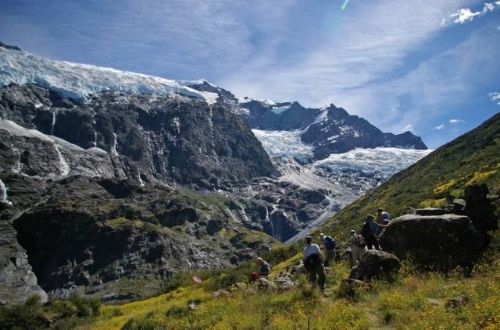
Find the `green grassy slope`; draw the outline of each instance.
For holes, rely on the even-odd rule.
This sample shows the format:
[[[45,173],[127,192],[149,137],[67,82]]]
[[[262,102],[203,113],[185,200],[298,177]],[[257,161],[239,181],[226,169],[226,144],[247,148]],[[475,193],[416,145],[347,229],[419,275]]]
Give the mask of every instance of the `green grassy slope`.
[[[460,197],[466,185],[476,183],[486,183],[490,190],[490,194],[498,196],[500,189],[500,112],[478,127],[436,150],[423,159],[407,169],[395,175],[385,183],[374,189],[339,212],[319,230],[331,233],[340,238],[345,238],[350,229],[359,230],[366,215],[370,213],[375,214],[378,207],[384,208],[394,217],[401,215],[410,207],[444,206],[447,202],[446,197],[450,194],[455,197]]]

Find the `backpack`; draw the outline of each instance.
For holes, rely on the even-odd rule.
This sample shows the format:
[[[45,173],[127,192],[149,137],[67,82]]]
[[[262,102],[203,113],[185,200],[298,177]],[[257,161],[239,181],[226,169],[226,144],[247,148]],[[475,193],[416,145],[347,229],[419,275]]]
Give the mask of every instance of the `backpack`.
[[[370,227],[370,224],[367,220],[363,225],[361,230],[361,234],[364,238],[368,237],[372,235],[372,231]]]
[[[322,259],[320,255],[318,254],[311,254],[304,262],[304,267],[309,271],[315,267],[321,264],[322,264]]]
[[[336,241],[330,236],[325,236],[324,241],[325,247],[330,250],[337,248],[336,247]]]
[[[364,247],[366,246],[366,242],[364,237],[361,235],[356,235],[356,237],[354,241],[354,244],[359,247]]]

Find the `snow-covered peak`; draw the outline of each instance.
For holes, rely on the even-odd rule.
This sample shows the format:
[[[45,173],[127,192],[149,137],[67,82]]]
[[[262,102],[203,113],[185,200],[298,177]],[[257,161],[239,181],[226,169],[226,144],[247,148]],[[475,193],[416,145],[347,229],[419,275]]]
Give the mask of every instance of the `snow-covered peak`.
[[[215,88],[220,88],[217,86],[205,79],[197,79],[199,80],[180,81],[181,84],[185,86],[190,86],[201,85],[206,84]]]
[[[210,92],[198,91],[183,83],[159,77],[91,65],[46,59],[20,50],[10,48],[0,47],[0,86],[16,83],[20,85],[35,83],[60,91],[65,96],[79,98],[104,91],[115,91],[165,95],[179,94],[204,100],[210,105],[216,102],[218,95]]]

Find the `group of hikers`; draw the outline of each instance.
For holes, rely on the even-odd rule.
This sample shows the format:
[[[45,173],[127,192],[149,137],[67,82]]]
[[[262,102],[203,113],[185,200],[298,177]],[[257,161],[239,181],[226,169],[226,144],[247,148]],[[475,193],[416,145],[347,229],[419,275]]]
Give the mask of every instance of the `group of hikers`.
[[[312,235],[305,238],[306,245],[303,250],[302,264],[309,274],[310,283],[318,284],[321,291],[324,291],[326,277],[324,268],[330,265],[331,260],[335,260],[336,252],[336,240],[332,237],[320,232],[319,239],[324,251],[324,257],[319,244],[313,243]],[[384,227],[390,223],[391,219],[389,213],[379,208],[376,216],[368,214],[359,234],[354,230],[350,230],[350,235],[348,241],[351,251],[351,260],[353,266],[359,263],[367,249],[380,249],[378,242],[378,237]],[[261,277],[267,277],[271,271],[271,265],[266,261],[260,257],[255,260],[259,266],[259,271],[251,274],[251,280],[255,280]]]

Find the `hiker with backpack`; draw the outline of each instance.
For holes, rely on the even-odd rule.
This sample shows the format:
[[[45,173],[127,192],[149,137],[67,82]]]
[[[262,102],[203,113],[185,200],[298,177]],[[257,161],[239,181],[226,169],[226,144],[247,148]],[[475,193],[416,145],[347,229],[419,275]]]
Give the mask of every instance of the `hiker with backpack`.
[[[379,225],[387,225],[390,223],[391,218],[389,213],[385,211],[381,208],[378,208],[377,213],[376,219],[376,223]],[[377,236],[381,233],[382,229],[382,226],[379,226],[377,229]]]
[[[357,234],[355,230],[351,230],[350,233],[349,242],[351,246],[351,257],[352,263],[353,265],[357,265],[360,261],[364,254],[366,250],[366,244],[365,240],[363,236],[359,234]]]
[[[368,249],[375,249],[379,250],[380,249],[377,237],[377,233],[380,227],[386,227],[386,225],[380,224],[376,224],[378,223],[374,222],[375,218],[373,214],[369,214],[366,219],[361,230],[361,234],[365,240]]]
[[[312,244],[312,236],[306,236],[306,245],[303,251],[303,263],[305,268],[309,274],[309,278],[310,282],[314,284],[317,282],[321,291],[324,292],[325,283],[326,279],[323,266],[323,262],[320,247],[316,244]]]
[[[259,266],[259,271],[257,272],[252,272],[250,275],[250,281],[252,282],[262,277],[266,277],[270,274],[271,270],[271,265],[261,257],[256,258],[256,262]]]
[[[320,233],[320,239],[324,247],[325,251],[325,257],[324,266],[328,268],[331,259],[335,260],[336,253],[335,251],[336,245],[336,241],[330,236],[323,233]]]

